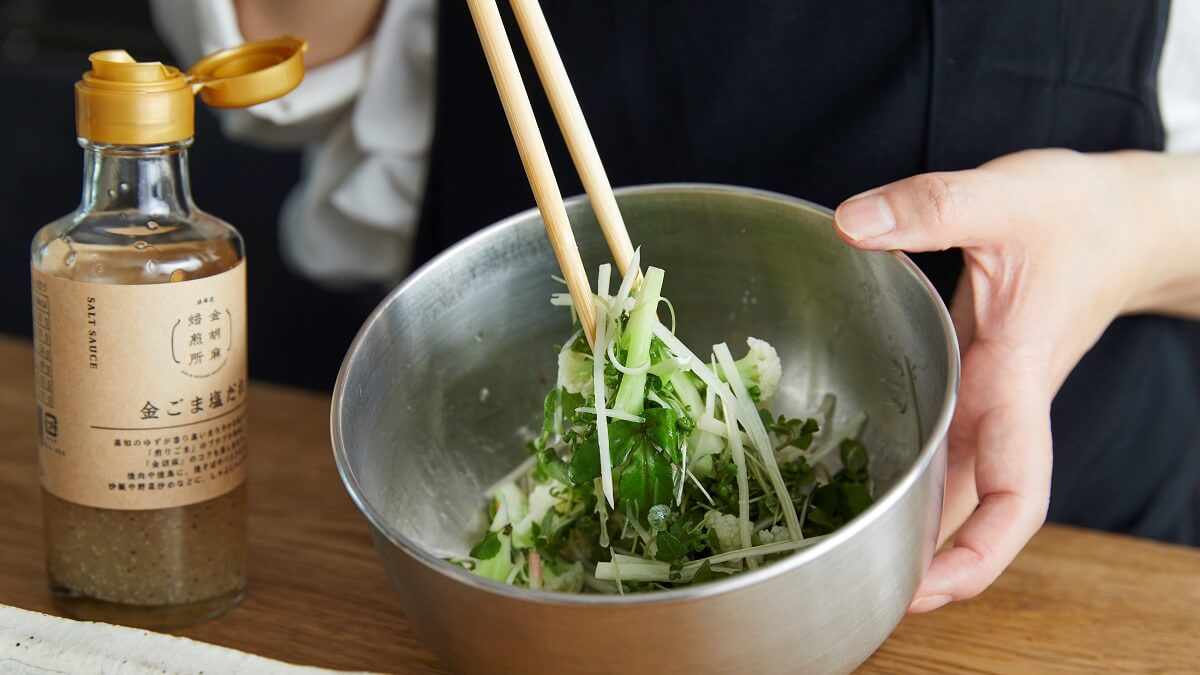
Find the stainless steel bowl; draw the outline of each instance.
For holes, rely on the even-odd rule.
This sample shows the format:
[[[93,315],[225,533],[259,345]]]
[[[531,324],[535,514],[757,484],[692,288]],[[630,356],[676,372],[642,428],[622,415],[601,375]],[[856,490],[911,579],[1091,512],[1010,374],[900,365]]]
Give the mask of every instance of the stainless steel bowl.
[[[758,673],[847,671],[867,659],[901,620],[934,550],[943,493],[946,433],[956,397],[959,372],[957,344],[946,309],[924,276],[904,255],[856,251],[835,237],[829,210],[791,197],[741,188],[703,185],[658,185],[620,190],[619,201],[633,239],[643,247],[643,261],[666,269],[664,293],[675,304],[681,337],[697,351],[726,340],[739,354],[748,335],[766,339],[778,348],[784,364],[784,383],[773,407],[792,416],[813,412],[825,392],[837,394],[839,417],[864,409],[870,417],[863,439],[870,450],[877,503],[827,540],[763,568],[706,585],[623,597],[557,594],[514,588],[471,575],[441,558],[466,552],[482,530],[483,490],[519,463],[540,419],[540,403],[556,372],[554,347],[571,332],[567,310],[549,306],[557,266],[536,211],[520,213],[465,240],[411,276],[373,312],[348,352],[333,395],[332,432],[337,464],[349,493],[370,522],[377,548],[406,615],[433,651],[454,671],[478,673]],[[576,197],[567,206],[588,269],[609,259],[589,204]]]

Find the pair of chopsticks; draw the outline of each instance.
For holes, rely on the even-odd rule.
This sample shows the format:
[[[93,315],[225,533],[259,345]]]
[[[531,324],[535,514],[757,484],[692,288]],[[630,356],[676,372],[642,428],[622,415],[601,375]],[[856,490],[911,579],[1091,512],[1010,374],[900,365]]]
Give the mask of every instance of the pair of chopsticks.
[[[498,8],[495,0],[467,0],[488,63],[532,189],[582,328],[590,344],[595,340],[595,310],[592,292],[543,140]],[[597,150],[553,39],[538,0],[510,0],[517,21],[577,171],[588,195],[620,274],[625,274],[633,256],[634,250]]]

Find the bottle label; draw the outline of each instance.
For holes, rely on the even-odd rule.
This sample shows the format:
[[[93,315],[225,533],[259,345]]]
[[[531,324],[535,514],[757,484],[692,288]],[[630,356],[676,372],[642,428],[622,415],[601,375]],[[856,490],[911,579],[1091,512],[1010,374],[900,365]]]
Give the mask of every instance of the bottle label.
[[[61,279],[33,270],[34,337],[40,480],[50,493],[77,504],[108,509],[138,510],[176,507],[213,499],[239,486],[245,480],[245,431],[247,384],[245,262],[230,270],[202,279],[139,286],[96,284]]]

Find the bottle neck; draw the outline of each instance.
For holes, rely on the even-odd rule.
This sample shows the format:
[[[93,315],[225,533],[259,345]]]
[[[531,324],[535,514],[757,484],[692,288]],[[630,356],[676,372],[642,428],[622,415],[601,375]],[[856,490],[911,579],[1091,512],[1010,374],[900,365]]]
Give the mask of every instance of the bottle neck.
[[[186,214],[193,210],[188,169],[187,150],[191,143],[191,138],[174,143],[150,146],[131,146],[102,144],[83,139],[79,141],[84,150],[84,177],[81,212],[121,211],[136,211],[155,215]]]

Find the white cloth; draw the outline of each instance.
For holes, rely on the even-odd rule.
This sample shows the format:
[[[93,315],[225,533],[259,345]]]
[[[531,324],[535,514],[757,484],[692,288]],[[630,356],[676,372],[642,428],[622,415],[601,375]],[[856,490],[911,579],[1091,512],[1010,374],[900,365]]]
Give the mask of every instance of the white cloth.
[[[309,70],[300,86],[285,97],[244,110],[222,112],[223,130],[236,139],[276,147],[304,147],[302,179],[285,200],[280,216],[281,244],[285,260],[302,274],[330,285],[358,282],[396,283],[407,267],[425,185],[432,134],[435,21],[435,0],[388,0],[372,38],[339,60]],[[158,30],[188,64],[207,53],[243,42],[232,0],[153,0],[151,7]]]
[[[104,623],[76,621],[0,604],[0,673],[7,675],[47,675],[53,673],[105,673],[111,675],[160,675],[165,672],[183,675],[218,673],[225,675],[339,675],[344,672],[290,664],[185,638]]]
[[[306,144],[303,178],[288,197],[280,214],[284,257],[301,273],[325,283],[374,281],[392,283],[403,274],[408,263],[425,184],[433,127],[433,90],[435,47],[435,0],[389,0],[372,39],[338,61],[311,70],[302,85],[282,99],[225,115],[224,128],[233,137],[270,146]],[[1159,103],[1168,152],[1199,152],[1200,144],[1200,0],[1173,0],[1159,72]],[[242,42],[232,0],[152,0],[157,27],[179,53],[192,61],[207,52]]]
[[[1166,151],[1170,153],[1200,153],[1200,0],[1172,0],[1166,37],[1158,74],[1158,89],[1160,113],[1166,134]]]

